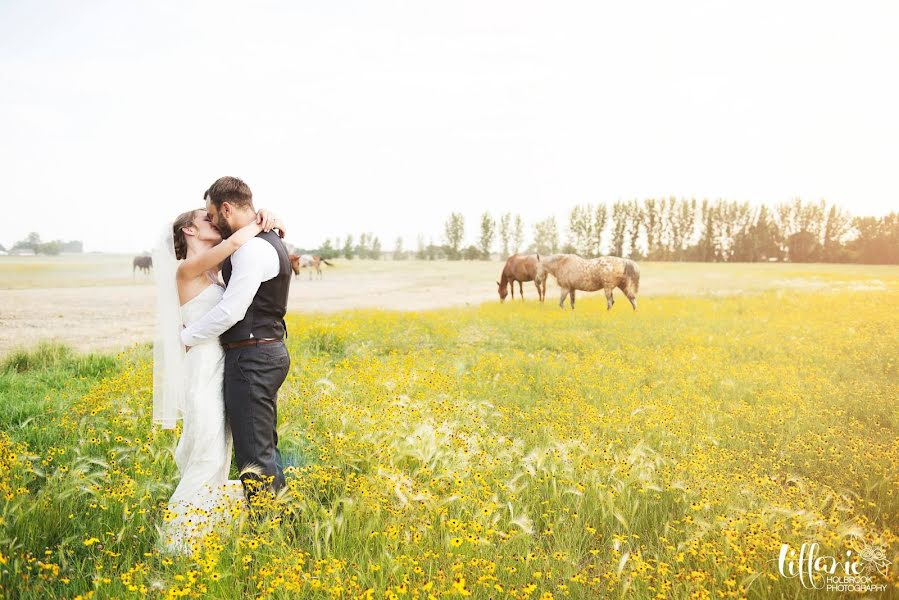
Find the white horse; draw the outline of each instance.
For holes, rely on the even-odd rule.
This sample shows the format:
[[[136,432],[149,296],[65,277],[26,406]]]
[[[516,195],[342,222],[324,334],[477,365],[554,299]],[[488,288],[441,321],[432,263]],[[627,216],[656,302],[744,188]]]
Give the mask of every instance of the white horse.
[[[333,264],[316,255],[303,254],[299,255],[291,254],[289,257],[291,262],[291,266],[296,276],[298,276],[302,268],[310,268],[309,275],[310,281],[312,278],[312,269],[315,269],[320,279],[322,276],[321,263],[331,266]]]
[[[623,291],[635,310],[640,276],[638,264],[631,260],[612,256],[599,257],[592,259],[585,259],[573,254],[556,254],[539,258],[542,268],[555,277],[561,289],[560,307],[564,307],[565,298],[569,295],[571,308],[575,307],[575,290],[588,291],[604,290],[607,300],[607,309],[611,309],[614,302],[612,291],[617,287]]]

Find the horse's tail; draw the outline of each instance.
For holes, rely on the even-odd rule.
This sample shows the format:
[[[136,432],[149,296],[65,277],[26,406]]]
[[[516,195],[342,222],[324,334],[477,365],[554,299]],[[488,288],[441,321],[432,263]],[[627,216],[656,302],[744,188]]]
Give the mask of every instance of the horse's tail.
[[[328,261],[324,259],[321,259],[321,262],[329,266],[333,266],[333,264]]]
[[[639,281],[640,277],[638,265],[633,260],[625,259],[625,266],[624,271],[628,283],[628,287],[632,286],[632,290],[635,295],[639,292]]]

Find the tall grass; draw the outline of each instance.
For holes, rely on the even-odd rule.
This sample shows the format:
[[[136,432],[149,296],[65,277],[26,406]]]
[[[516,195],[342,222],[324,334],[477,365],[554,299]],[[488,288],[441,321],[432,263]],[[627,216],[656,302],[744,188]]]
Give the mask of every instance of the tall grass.
[[[146,346],[112,357],[80,357],[56,346],[9,356],[0,373],[0,591],[21,597],[186,597],[596,598],[789,598],[828,597],[780,576],[775,563],[781,544],[816,541],[831,554],[868,544],[884,547],[893,563],[899,558],[899,411],[894,401],[899,394],[899,291],[891,290],[810,294],[774,292],[730,298],[646,298],[636,314],[619,306],[607,313],[601,300],[580,299],[575,313],[530,302],[415,313],[353,311],[321,318],[289,316],[292,368],[279,399],[280,445],[288,467],[288,486],[281,500],[262,506],[255,519],[236,511],[228,527],[206,538],[191,557],[171,559],[155,551],[156,529],[177,477],[171,455],[178,433],[150,428],[152,371]],[[882,580],[897,591],[897,568]]]

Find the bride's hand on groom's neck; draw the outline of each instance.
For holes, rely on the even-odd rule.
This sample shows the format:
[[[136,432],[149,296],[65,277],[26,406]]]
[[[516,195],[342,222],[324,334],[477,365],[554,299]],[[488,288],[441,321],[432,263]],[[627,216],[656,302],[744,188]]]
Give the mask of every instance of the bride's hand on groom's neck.
[[[286,233],[286,229],[284,223],[277,215],[266,209],[261,209],[257,212],[256,223],[261,226],[263,231],[267,232],[277,228],[279,237],[283,238]]]

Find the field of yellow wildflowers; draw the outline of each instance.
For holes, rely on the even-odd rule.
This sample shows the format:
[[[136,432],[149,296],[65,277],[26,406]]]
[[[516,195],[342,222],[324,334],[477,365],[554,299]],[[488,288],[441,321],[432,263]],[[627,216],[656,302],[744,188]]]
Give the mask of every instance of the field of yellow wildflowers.
[[[210,597],[215,598],[784,598],[835,597],[779,575],[777,560],[781,545],[815,541],[830,555],[873,543],[895,564],[899,557],[899,271],[877,289],[775,290],[730,297],[656,297],[643,299],[636,314],[619,302],[609,313],[600,297],[580,298],[575,312],[530,302],[422,312],[352,311],[318,318],[295,314],[289,321],[292,369],[279,401],[280,445],[288,470],[288,493],[254,519],[238,513],[189,558],[169,559],[155,552],[156,530],[177,477],[172,455],[178,433],[150,428],[152,369],[149,348],[138,346],[115,357],[77,355],[54,345],[7,357],[0,371],[0,596],[28,598]],[[899,563],[882,578],[887,595],[899,593]]]

